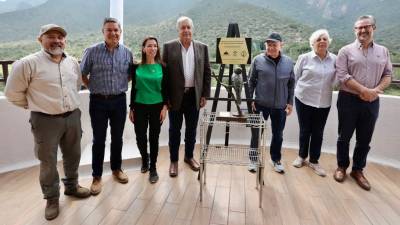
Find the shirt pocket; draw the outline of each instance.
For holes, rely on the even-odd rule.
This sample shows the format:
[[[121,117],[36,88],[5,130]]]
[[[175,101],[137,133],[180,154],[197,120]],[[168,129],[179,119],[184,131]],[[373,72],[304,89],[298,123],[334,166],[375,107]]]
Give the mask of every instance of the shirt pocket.
[[[125,60],[118,63],[119,72],[122,74],[124,74],[124,75],[129,73],[130,62],[127,60]]]
[[[106,60],[97,59],[93,65],[93,71],[91,71],[93,74],[104,73],[104,71],[111,71],[113,66],[113,63],[111,59],[104,59]]]

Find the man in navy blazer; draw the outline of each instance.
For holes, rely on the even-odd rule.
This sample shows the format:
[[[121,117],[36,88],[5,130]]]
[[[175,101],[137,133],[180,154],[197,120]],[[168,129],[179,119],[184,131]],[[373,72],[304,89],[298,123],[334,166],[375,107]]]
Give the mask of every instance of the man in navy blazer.
[[[168,79],[169,103],[169,140],[170,158],[171,162],[169,172],[170,176],[174,177],[178,175],[178,171],[179,149],[181,137],[181,129],[184,117],[185,119],[185,155],[184,162],[188,164],[192,170],[199,171],[199,164],[194,160],[193,155],[196,139],[196,132],[199,115],[199,109],[206,105],[206,97],[210,97],[211,72],[207,45],[192,39],[193,25],[193,21],[187,17],[183,16],[177,19],[177,29],[179,34],[179,38],[165,43],[163,47],[163,61],[165,62]]]

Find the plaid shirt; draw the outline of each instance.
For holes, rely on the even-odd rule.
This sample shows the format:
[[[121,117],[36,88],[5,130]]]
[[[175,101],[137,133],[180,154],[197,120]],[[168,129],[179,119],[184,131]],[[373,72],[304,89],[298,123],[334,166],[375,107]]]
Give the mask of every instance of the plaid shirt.
[[[86,49],[83,56],[82,61],[80,65],[83,77],[84,76],[90,75],[89,89],[92,94],[115,95],[128,91],[128,79],[130,75],[131,66],[133,62],[133,56],[130,50],[121,44],[111,52],[106,48],[106,44],[102,42]]]

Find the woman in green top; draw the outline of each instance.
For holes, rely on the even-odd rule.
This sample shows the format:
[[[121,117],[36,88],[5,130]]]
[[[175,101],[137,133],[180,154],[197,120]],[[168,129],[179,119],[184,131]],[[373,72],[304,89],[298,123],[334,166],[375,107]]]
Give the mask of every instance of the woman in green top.
[[[145,174],[148,170],[150,171],[149,180],[152,184],[158,181],[158,175],[156,170],[156,166],[159,144],[159,135],[161,126],[166,116],[167,108],[167,95],[165,86],[167,78],[163,70],[158,42],[155,37],[146,37],[142,44],[142,50],[141,63],[133,66],[131,95],[129,119],[134,123],[137,145],[142,157],[142,163],[141,172]],[[150,160],[149,164],[149,155],[147,151],[147,129],[149,126]]]

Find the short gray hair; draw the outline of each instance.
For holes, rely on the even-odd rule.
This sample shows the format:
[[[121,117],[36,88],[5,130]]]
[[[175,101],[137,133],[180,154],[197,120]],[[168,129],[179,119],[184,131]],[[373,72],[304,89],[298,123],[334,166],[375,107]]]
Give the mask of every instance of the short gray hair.
[[[371,24],[371,26],[372,24],[375,29],[376,25],[376,20],[374,16],[370,15],[363,15],[359,17],[358,17],[355,23],[357,23],[359,21],[367,19],[370,20]]]
[[[178,18],[176,24],[176,29],[179,31],[181,24],[185,22],[189,23],[189,24],[193,30],[193,28],[194,28],[192,19],[188,17],[184,16],[182,16]]]
[[[106,17],[103,22],[103,26],[104,28],[105,24],[110,23],[117,23],[120,30],[121,30],[121,25],[119,21],[118,20],[118,19],[111,17]]]
[[[309,43],[311,48],[312,49],[314,50],[313,46],[319,37],[320,38],[322,36],[326,36],[328,40],[328,44],[330,44],[332,40],[330,37],[329,32],[325,29],[319,29],[312,33],[309,39]]]

